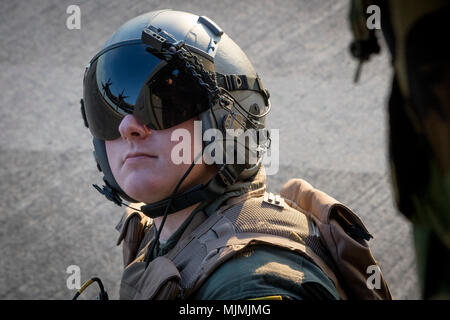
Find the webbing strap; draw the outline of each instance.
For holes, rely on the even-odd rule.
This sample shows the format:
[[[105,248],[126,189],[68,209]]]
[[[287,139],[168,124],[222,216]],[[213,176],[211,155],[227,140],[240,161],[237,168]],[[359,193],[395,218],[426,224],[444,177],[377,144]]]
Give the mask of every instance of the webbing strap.
[[[170,259],[176,264],[176,260],[182,260],[183,256],[178,258],[179,254],[183,253],[183,249],[194,239],[200,235],[208,231],[216,222],[222,218],[222,216],[216,213],[217,214],[212,215],[205,220],[203,220],[205,215],[196,214],[191,222],[174,248],[169,251],[166,256]],[[185,253],[190,255],[191,253]]]
[[[268,99],[271,97],[268,91],[263,85],[261,80],[258,75],[255,77],[250,77],[246,75],[242,75],[232,74],[224,75],[216,72],[216,81],[218,86],[224,88],[229,91],[240,90],[249,90],[259,92],[263,97],[267,106],[268,104]]]

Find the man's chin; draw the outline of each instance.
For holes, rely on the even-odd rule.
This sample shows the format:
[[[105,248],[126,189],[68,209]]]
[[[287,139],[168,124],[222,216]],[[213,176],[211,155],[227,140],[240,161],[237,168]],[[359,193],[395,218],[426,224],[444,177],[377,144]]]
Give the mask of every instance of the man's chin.
[[[153,186],[144,190],[141,188],[135,189],[137,188],[127,188],[127,194],[132,198],[136,200],[147,204],[150,203],[154,203],[169,197],[169,195],[163,194],[161,193],[161,189],[154,190]]]

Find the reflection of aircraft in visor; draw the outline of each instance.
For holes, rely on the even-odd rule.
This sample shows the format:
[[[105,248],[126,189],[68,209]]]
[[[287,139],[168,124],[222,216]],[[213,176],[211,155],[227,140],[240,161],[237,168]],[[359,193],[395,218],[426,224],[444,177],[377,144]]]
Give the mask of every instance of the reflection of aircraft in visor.
[[[112,84],[112,83],[109,78],[105,85],[102,81],[102,84],[103,96],[108,98],[111,103],[110,105],[118,107],[114,110],[117,111],[122,110],[128,113],[132,113],[134,109],[134,106],[124,101],[124,99],[128,98],[130,96],[125,96],[123,95],[125,90],[124,88],[121,93],[120,92],[118,96],[116,96],[112,93],[110,88]]]

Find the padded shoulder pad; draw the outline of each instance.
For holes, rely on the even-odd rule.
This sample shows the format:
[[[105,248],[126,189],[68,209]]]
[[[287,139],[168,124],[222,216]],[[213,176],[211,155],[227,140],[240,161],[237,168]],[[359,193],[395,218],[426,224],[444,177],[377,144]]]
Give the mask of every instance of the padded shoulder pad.
[[[340,202],[321,191],[316,189],[303,179],[291,179],[282,188],[281,195],[296,206],[317,224],[322,241],[329,251],[339,271],[340,277],[339,281],[342,285],[348,298],[361,299],[392,299],[391,293],[367,242],[372,237],[358,216]],[[376,285],[372,288],[367,270],[372,270],[375,266],[379,271]]]

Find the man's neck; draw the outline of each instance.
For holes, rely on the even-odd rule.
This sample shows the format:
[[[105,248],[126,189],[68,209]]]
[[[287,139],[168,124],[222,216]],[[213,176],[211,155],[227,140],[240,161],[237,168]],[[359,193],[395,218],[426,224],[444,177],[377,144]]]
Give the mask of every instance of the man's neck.
[[[166,241],[173,235],[199,204],[199,202],[188,207],[171,214],[167,216],[167,217],[160,235],[160,240]],[[192,186],[199,183],[205,184],[213,178],[216,174],[218,170],[215,165],[206,166],[204,163],[202,169],[195,168],[193,169],[202,170],[197,173],[197,178],[186,184]],[[155,225],[159,230],[163,216],[154,218]],[[185,188],[179,188],[183,191],[188,188],[186,186],[182,186]],[[193,174],[194,172],[190,173]]]
[[[160,235],[160,240],[167,241],[183,223],[187,219],[198,204],[197,203],[169,215],[167,217]],[[161,215],[161,217],[157,217],[153,220],[157,229],[159,229],[163,218]]]

